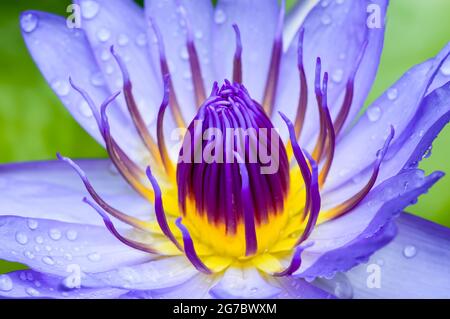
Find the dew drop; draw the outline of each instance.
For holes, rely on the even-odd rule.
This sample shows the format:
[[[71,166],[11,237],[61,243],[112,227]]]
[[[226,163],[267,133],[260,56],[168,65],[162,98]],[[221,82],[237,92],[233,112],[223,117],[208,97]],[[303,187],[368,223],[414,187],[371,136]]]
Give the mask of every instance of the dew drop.
[[[393,101],[394,100],[398,97],[398,90],[395,88],[390,88],[387,92],[387,96],[389,100]]]
[[[28,242],[28,238],[26,234],[22,232],[17,232],[15,236],[16,241],[20,244],[23,245],[27,244]]]
[[[432,146],[430,146],[425,152],[422,157],[422,159],[424,159],[429,158],[432,154]]]
[[[55,91],[58,96],[64,96],[68,95],[69,91],[70,91],[70,87],[68,83],[64,81],[65,82],[61,81],[57,80],[58,81],[54,81],[51,85],[52,89]]]
[[[9,275],[3,274],[5,275],[0,275],[0,291],[11,291],[13,288],[13,283]]]
[[[344,3],[345,0],[336,0],[337,5],[338,4],[340,4]]]
[[[29,288],[26,288],[26,293],[31,296],[34,297],[36,297],[40,295],[40,293],[35,289],[31,287],[27,287]]]
[[[39,20],[37,16],[33,13],[28,13],[23,15],[22,16],[20,22],[22,30],[27,33],[33,32],[37,27],[39,22]]]
[[[226,20],[227,19],[226,15],[224,11],[220,9],[217,9],[215,12],[214,16],[214,20],[216,24],[223,24]]]
[[[197,30],[194,35],[196,39],[197,38],[198,39],[202,39],[203,37],[203,32],[201,30]]]
[[[118,36],[118,40],[117,40],[119,45],[121,46],[125,46],[129,43],[129,39],[127,35],[125,34],[121,34]]]
[[[326,8],[329,4],[329,0],[324,0],[321,2],[321,6],[324,8]]]
[[[381,116],[381,110],[379,107],[375,106],[371,107],[367,110],[367,115],[368,119],[372,122],[376,122]]]
[[[343,77],[343,71],[342,69],[338,69],[334,71],[332,75],[332,80],[337,83],[340,83],[342,81]]]
[[[93,115],[93,113],[89,105],[86,101],[82,100],[79,106],[79,110],[81,114],[87,118],[91,118]]]
[[[106,28],[100,28],[97,33],[97,37],[99,41],[104,42],[108,41],[111,35],[111,32]]]
[[[73,230],[69,230],[66,232],[66,236],[68,240],[73,241],[77,239],[78,235],[77,231]]]
[[[42,236],[38,236],[35,238],[35,242],[39,244],[41,244],[45,241],[44,240]]]
[[[189,58],[189,54],[186,47],[183,47],[180,51],[180,55],[181,59],[186,60],[190,59]]]
[[[30,218],[27,222],[28,226],[31,230],[33,230],[37,229],[38,225],[38,221],[31,219]]]
[[[91,81],[92,85],[96,86],[97,87],[104,85],[104,81],[103,74],[100,72],[95,72],[97,73],[93,73],[91,77]]]
[[[109,60],[111,58],[111,54],[109,50],[105,49],[102,49],[100,55],[100,59],[105,62]]]
[[[440,70],[443,75],[446,76],[450,76],[450,59],[447,59],[443,64]]]
[[[60,239],[62,235],[60,230],[55,228],[51,229],[50,228],[49,234],[50,238],[56,241]]]
[[[100,8],[100,5],[95,1],[91,0],[81,1],[81,14],[83,18],[87,19],[91,19],[95,17],[98,13]]]
[[[346,53],[340,53],[339,56],[340,61],[341,60],[345,60],[346,56]]]
[[[410,259],[417,255],[417,250],[415,246],[412,245],[408,245],[404,247],[403,252],[404,257]]]
[[[145,46],[147,43],[147,37],[145,33],[143,33],[139,34],[136,38],[136,44],[140,46]]]
[[[25,257],[27,257],[29,259],[34,259],[35,255],[30,251],[25,251],[27,252],[24,252]]]
[[[323,25],[327,25],[331,24],[331,20],[332,21],[330,16],[327,14],[323,14],[321,18],[321,21]]]
[[[42,260],[45,264],[50,265],[54,265],[55,263],[55,262],[52,257],[48,256],[46,256],[42,258]]]
[[[87,256],[90,261],[96,262],[101,260],[101,256],[97,253],[92,253]]]

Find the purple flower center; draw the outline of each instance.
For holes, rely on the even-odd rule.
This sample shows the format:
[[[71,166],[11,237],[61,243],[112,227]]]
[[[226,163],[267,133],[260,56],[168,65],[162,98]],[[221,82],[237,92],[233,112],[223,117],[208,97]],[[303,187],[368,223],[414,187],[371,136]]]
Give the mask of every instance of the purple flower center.
[[[269,222],[269,216],[282,213],[289,186],[289,166],[285,148],[277,132],[259,104],[251,99],[244,86],[226,81],[222,88],[215,85],[209,98],[202,104],[197,115],[189,126],[180,154],[177,170],[178,199],[181,210],[187,219],[190,215],[189,208],[193,206],[198,214],[205,217],[208,223],[212,225],[223,224],[226,235],[236,235],[239,223],[245,223],[246,241],[252,241],[255,236],[255,225]],[[247,186],[242,175],[248,175]]]

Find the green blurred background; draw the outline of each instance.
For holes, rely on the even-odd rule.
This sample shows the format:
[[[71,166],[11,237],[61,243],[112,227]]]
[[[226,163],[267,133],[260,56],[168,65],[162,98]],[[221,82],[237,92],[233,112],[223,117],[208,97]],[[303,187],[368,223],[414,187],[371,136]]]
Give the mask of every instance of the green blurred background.
[[[103,149],[90,138],[71,117],[45,82],[30,57],[21,38],[18,20],[20,12],[27,9],[35,9],[54,12],[64,16],[69,0],[26,0],[14,1],[10,0],[0,2],[0,38],[2,42],[0,49],[0,163],[50,159],[54,159],[55,153],[59,151],[73,158],[94,157],[106,157]],[[450,39],[450,0],[392,0],[388,14],[387,34],[379,73],[368,102],[372,101],[412,66],[434,56]],[[423,217],[450,227],[450,197],[447,192],[450,187],[450,177],[445,177],[426,195],[422,196],[417,204],[408,210]],[[435,142],[432,156],[422,162],[421,167],[428,172],[435,170],[450,172],[450,149],[450,129],[446,128]],[[0,273],[16,269],[21,266],[0,261]]]

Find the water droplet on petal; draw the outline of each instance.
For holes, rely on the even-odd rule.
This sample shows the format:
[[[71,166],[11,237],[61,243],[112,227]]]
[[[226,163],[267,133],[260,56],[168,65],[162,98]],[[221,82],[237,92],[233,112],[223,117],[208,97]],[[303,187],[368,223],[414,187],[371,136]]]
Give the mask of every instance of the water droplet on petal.
[[[394,100],[398,97],[398,90],[395,88],[390,88],[387,92],[387,96],[389,100],[393,101]]]
[[[60,239],[62,235],[60,230],[55,228],[51,229],[50,228],[49,234],[50,238],[56,241]]]
[[[81,14],[83,18],[87,19],[91,19],[95,17],[98,13],[100,8],[100,5],[95,1],[91,0],[81,1]]]
[[[92,85],[97,86],[97,87],[100,86],[104,85],[104,81],[103,74],[100,72],[95,72],[97,73],[93,73],[91,77],[91,81]]]
[[[39,22],[39,18],[33,13],[28,13],[23,15],[22,16],[20,22],[21,27],[24,32],[29,33],[35,30],[38,25]]]
[[[183,47],[180,52],[180,55],[181,59],[186,60],[190,59],[189,58],[189,54],[186,47]]]
[[[141,46],[145,46],[147,43],[147,37],[145,33],[143,33],[139,34],[136,38],[136,41],[137,45]]]
[[[42,258],[42,260],[45,264],[50,265],[54,265],[55,263],[55,262],[52,257],[48,256],[46,256]]]
[[[99,41],[104,42],[108,41],[111,35],[111,32],[106,28],[100,28],[97,33],[97,37]]]
[[[29,288],[26,288],[26,293],[31,296],[34,297],[36,297],[40,295],[40,293],[35,289],[31,287],[27,287]]]
[[[105,49],[102,49],[100,55],[100,59],[105,62],[106,61],[107,61],[111,58],[111,54],[109,50]]]
[[[379,107],[375,106],[368,108],[367,112],[367,116],[370,121],[372,122],[376,122],[381,116],[381,110]]]
[[[69,230],[66,232],[66,236],[68,240],[73,241],[77,239],[78,235],[77,231],[73,230]]]
[[[70,91],[70,87],[68,83],[64,81],[62,81],[56,80],[58,81],[54,81],[51,85],[52,89],[55,91],[58,96],[64,96],[68,95],[69,91]]]
[[[90,261],[96,262],[101,260],[101,256],[97,253],[92,253],[87,256]]]
[[[321,18],[321,21],[323,25],[329,25],[331,22],[332,21],[330,16],[327,14],[323,14]]]
[[[339,69],[335,70],[332,74],[332,80],[337,83],[340,83],[342,81],[344,72],[343,71],[342,69]]]
[[[9,275],[3,274],[5,275],[0,275],[0,291],[9,291],[13,289],[13,283]]]
[[[24,251],[24,254],[27,258],[32,259],[34,259],[35,255],[30,251],[26,251],[25,253]]]
[[[30,218],[27,222],[28,226],[31,230],[33,230],[37,229],[38,225],[38,221],[31,219]]]
[[[202,39],[203,37],[203,32],[201,30],[197,30],[194,35],[196,39],[197,38],[198,39]]]
[[[45,241],[44,240],[42,236],[38,236],[35,238],[35,242],[39,244],[41,244]]]
[[[424,159],[429,158],[432,154],[432,147],[430,144],[430,146],[425,152],[422,157],[422,159]]]
[[[417,250],[415,246],[411,245],[408,245],[404,247],[403,252],[404,257],[409,259],[415,257],[417,253]]]
[[[120,46],[125,46],[129,43],[129,39],[127,35],[125,34],[120,34],[117,41]]]
[[[214,14],[214,20],[216,24],[223,24],[226,20],[227,19],[226,15],[224,11],[220,9],[217,9]]]
[[[329,4],[329,0],[324,0],[321,2],[321,6],[324,8],[328,6]]]
[[[91,118],[93,115],[93,113],[89,105],[86,101],[82,100],[79,106],[80,113],[87,118]]]
[[[450,76],[450,59],[447,59],[443,64],[440,69],[441,73],[445,76]]]
[[[19,244],[24,245],[28,243],[28,238],[26,234],[22,232],[17,232],[15,236],[16,240]]]

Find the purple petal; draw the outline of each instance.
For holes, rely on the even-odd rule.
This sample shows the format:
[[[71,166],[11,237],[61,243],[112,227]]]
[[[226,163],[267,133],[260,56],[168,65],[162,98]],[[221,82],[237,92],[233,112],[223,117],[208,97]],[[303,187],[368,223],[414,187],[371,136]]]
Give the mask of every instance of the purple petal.
[[[135,290],[156,290],[165,289],[178,286],[186,282],[199,273],[187,260],[183,255],[178,257],[165,257],[158,260],[130,266],[119,267],[115,269],[101,273],[92,274],[82,283],[87,287],[111,287]]]
[[[390,125],[394,126],[396,133],[392,145],[396,145],[404,134],[416,115],[428,88],[450,51],[450,43],[438,55],[435,59],[417,66],[409,71],[369,107],[366,113],[343,139],[337,144],[335,156],[326,185],[327,189],[332,189],[361,172],[375,161],[377,151],[382,145],[390,130]]]
[[[399,229],[397,237],[383,249],[373,255],[367,265],[361,265],[349,271],[346,275],[352,284],[355,298],[450,298],[450,229],[407,213],[402,213],[396,221]],[[370,267],[379,268],[380,280],[380,288],[369,288],[367,284],[368,278],[371,274]]]
[[[121,266],[131,265],[149,260],[152,256],[129,248],[121,243],[103,227],[88,225],[68,223],[45,219],[30,219],[13,216],[0,216],[0,240],[2,244],[0,248],[0,259],[22,263],[37,271],[67,277],[70,267],[74,265],[79,268],[81,272],[85,273],[106,271]]]
[[[22,298],[69,299],[114,299],[119,297],[124,294],[124,290],[109,288],[99,289],[73,288],[73,286],[66,284],[64,278],[48,275],[31,270],[13,272],[8,274],[0,275],[0,297],[24,299]]]
[[[214,13],[214,44],[213,42],[214,65],[217,72],[216,77],[220,82],[224,79],[232,79],[233,63],[233,59],[235,51],[235,35],[232,25],[237,24],[240,30],[241,34],[243,49],[242,57],[243,75],[243,82],[253,98],[261,103],[266,82],[265,84],[268,73],[272,48],[276,30],[279,8],[276,0],[268,0],[264,1],[256,0],[239,1],[227,0],[219,0]]]
[[[298,31],[311,10],[316,6],[319,0],[305,0],[303,1],[297,1],[294,7],[290,9],[286,17],[285,25],[284,29],[283,34],[284,43],[285,47],[289,47]]]
[[[163,40],[172,80],[175,88],[175,92],[181,109],[184,116],[185,122],[189,123],[197,112],[198,105],[196,105],[192,81],[192,74],[189,61],[189,57],[186,45],[186,24],[183,20],[177,4],[178,1],[173,0],[167,1],[157,1],[145,0],[145,14],[147,19],[152,18],[156,23],[161,32]],[[192,28],[195,46],[199,56],[200,65],[205,87],[208,93],[214,80],[213,70],[211,66],[211,51],[212,33],[211,35],[213,9],[211,1],[207,0],[186,1],[179,1],[186,11],[187,17]],[[160,75],[158,46],[156,42],[152,42],[152,47],[151,47],[154,64],[158,66],[158,73]],[[153,30],[148,28],[149,36],[152,40],[155,37]]]
[[[72,223],[103,225],[101,218],[97,217],[90,207],[82,202],[82,198],[88,194],[81,180],[69,165],[60,161],[47,161],[45,162],[36,162],[0,165],[0,190],[2,194],[0,201],[0,215],[14,215],[32,218],[47,218]],[[109,203],[119,209],[143,220],[148,220],[153,217],[151,204],[139,195],[122,179],[109,160],[78,160],[77,162],[85,172],[98,193]]]
[[[427,95],[421,104],[414,118],[405,130],[399,141],[390,147],[386,156],[386,160],[382,164],[376,185],[404,169],[417,167],[418,163],[425,157],[430,156],[432,142],[443,128],[450,121],[450,86],[447,84],[442,87]],[[357,193],[363,186],[371,175],[371,169],[369,168],[356,176],[353,180],[346,183],[329,193],[331,197],[335,199],[335,203],[339,202],[350,193]]]
[[[210,276],[199,273],[187,281],[177,286],[172,287],[164,289],[152,290],[143,291],[135,290],[120,297],[122,298],[131,299],[207,299],[211,298],[209,290],[214,280]]]
[[[283,291],[276,297],[282,299],[335,299],[334,295],[327,292],[306,282],[305,280],[293,277],[285,277],[276,279],[277,283]]]
[[[100,104],[111,94],[105,83],[105,79],[98,66],[84,32],[79,29],[71,29],[66,26],[66,22],[64,18],[47,13],[34,11],[28,11],[21,14],[21,19],[37,19],[38,23],[35,29],[30,32],[23,31],[23,37],[30,53],[46,80],[72,115],[88,133],[92,135],[99,143],[104,144],[92,112],[84,99],[69,85],[69,76],[75,84],[88,92],[95,104],[100,108]],[[139,140],[134,132],[126,127],[130,122],[117,107],[112,107],[110,115],[111,123],[115,130],[114,135],[128,143],[119,143],[130,155],[136,155],[139,149]]]
[[[387,0],[381,0],[373,1],[365,0],[356,2],[348,1],[343,2],[329,1],[325,7],[323,2],[316,5],[306,18],[302,26],[305,30],[303,59],[308,83],[308,106],[306,116],[305,125],[302,131],[303,141],[315,142],[314,136],[317,132],[319,121],[314,91],[314,71],[316,58],[320,57],[323,63],[322,69],[330,74],[330,83],[328,91],[329,107],[332,118],[336,118],[342,104],[348,79],[354,71],[355,63],[362,49],[364,41],[369,42],[360,66],[356,74],[354,96],[347,123],[357,114],[362,107],[374,80],[378,67],[384,40],[384,19],[386,14]],[[300,83],[297,65],[297,42],[295,37],[288,50],[284,55],[281,70],[278,98],[276,104],[288,117],[295,118],[298,104]],[[367,28],[367,8],[369,4],[379,5],[382,20],[380,28]],[[278,123],[279,119],[275,117],[275,127],[281,127]]]
[[[162,79],[160,75],[158,65],[153,65],[148,49],[147,28],[143,10],[132,0],[96,0],[98,6],[96,14],[85,14],[90,13],[88,8],[90,0],[74,0],[75,4],[80,4],[82,12],[82,27],[85,31],[92,51],[100,68],[104,75],[110,91],[115,91],[122,88],[122,75],[117,63],[113,58],[110,51],[111,46],[114,46],[114,50],[122,57],[128,70],[133,86],[133,95],[140,111],[151,131],[156,132],[156,119],[159,106],[163,93]],[[122,112],[128,113],[123,95],[119,97]]]
[[[419,196],[427,191],[443,174],[438,172],[425,177],[423,172],[418,170],[409,170],[389,179],[371,191],[367,196],[355,209],[339,218],[326,222],[316,227],[307,241],[315,242],[312,247],[306,249],[302,255],[302,266],[296,274],[306,278],[314,278],[320,276],[328,277],[340,271],[345,271],[355,266],[365,260],[377,250],[388,243],[395,235],[395,228],[391,221],[399,213]]]
[[[218,283],[210,290],[210,294],[215,298],[224,299],[262,299],[273,298],[280,294],[281,289],[267,282],[255,268],[228,268]]]

